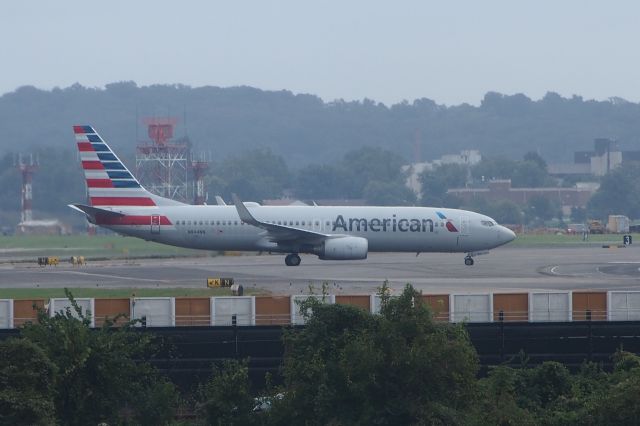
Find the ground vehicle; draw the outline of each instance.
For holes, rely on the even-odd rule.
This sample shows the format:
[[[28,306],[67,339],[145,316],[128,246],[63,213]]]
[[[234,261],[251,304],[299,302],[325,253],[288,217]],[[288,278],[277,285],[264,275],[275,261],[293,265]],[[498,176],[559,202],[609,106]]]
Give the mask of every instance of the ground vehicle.
[[[596,220],[590,220],[589,223],[588,228],[589,226],[589,232],[592,234],[604,234],[605,229],[603,224],[600,221]]]
[[[587,227],[585,224],[581,223],[572,223],[574,224],[569,224],[567,228],[567,234],[581,234],[587,231]]]

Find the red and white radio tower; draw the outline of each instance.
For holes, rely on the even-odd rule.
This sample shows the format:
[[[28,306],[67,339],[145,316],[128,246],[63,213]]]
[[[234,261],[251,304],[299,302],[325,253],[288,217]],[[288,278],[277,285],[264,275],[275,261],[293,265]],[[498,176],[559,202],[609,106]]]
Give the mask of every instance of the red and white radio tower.
[[[197,205],[201,205],[205,204],[206,200],[206,196],[204,186],[204,179],[205,173],[208,167],[208,163],[205,161],[192,161],[191,166],[195,186],[194,191],[194,199],[193,204]]]
[[[29,222],[33,220],[32,213],[32,181],[33,175],[38,168],[37,161],[34,162],[33,155],[29,156],[29,162],[24,162],[22,155],[19,155],[17,166],[21,172],[22,176],[22,194],[21,205],[22,209],[21,216],[21,223]]]

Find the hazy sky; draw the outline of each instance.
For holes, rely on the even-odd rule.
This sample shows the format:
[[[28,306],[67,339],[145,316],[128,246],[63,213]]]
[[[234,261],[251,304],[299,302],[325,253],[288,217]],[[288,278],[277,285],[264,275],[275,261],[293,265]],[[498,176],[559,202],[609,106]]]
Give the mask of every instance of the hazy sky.
[[[523,93],[537,100],[549,90],[568,96],[578,94],[586,98],[605,99],[616,95],[638,103],[640,99],[640,1],[534,0],[526,2],[509,0],[441,1],[291,1],[133,0],[91,1],[87,0],[7,0],[0,3],[0,94],[12,91],[24,84],[41,88],[66,87],[74,83],[100,88],[110,82],[132,80],[140,85],[175,83],[222,86],[247,85],[269,90],[288,90],[319,95],[325,100],[370,98],[387,104],[424,97],[450,105],[464,102],[478,104],[486,92]]]

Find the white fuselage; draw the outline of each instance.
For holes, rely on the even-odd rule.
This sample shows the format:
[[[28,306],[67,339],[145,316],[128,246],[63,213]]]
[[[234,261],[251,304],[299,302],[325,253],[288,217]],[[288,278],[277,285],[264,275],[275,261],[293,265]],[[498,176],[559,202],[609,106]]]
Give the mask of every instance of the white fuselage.
[[[513,240],[514,234],[488,217],[477,213],[461,210],[424,207],[390,207],[252,206],[247,204],[248,209],[257,220],[298,229],[333,235],[339,234],[367,238],[368,250],[374,252],[472,252],[492,249]],[[265,230],[242,221],[235,206],[202,206],[178,205],[155,207],[126,207],[114,209],[127,215],[142,218],[135,224],[99,224],[120,233],[166,244],[188,248],[212,250],[292,252],[309,252],[295,242],[275,244]]]

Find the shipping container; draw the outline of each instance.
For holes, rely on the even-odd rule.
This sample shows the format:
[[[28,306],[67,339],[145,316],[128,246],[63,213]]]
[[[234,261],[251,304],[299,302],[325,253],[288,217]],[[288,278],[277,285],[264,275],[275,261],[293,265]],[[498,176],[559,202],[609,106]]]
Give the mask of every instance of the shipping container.
[[[431,310],[433,314],[435,320],[440,321],[449,321],[449,314],[450,316],[449,307],[449,295],[423,295],[422,298],[423,300]]]
[[[118,299],[95,299],[94,303],[95,307],[95,327],[101,327],[107,318],[113,320],[118,317],[116,324],[122,324],[130,320],[131,316],[130,309],[130,299],[126,298],[122,298]]]
[[[222,297],[215,297],[211,298],[211,305],[212,325],[219,325],[228,326],[233,325],[242,326],[255,325],[255,297],[251,296],[226,296]]]
[[[147,327],[164,327],[175,326],[175,299],[172,297],[147,297],[143,298],[135,298],[131,299],[131,307],[132,319],[140,320],[138,326]]]
[[[607,296],[606,292],[572,292],[572,318],[574,321],[597,320],[605,320],[607,317]]]
[[[629,225],[630,225],[628,217],[623,215],[609,215],[608,220],[607,228],[609,232],[614,233],[629,233]]]
[[[450,312],[450,317],[452,322],[492,322],[493,317],[492,313],[493,311],[491,294],[455,294],[450,296],[452,300]]]
[[[65,298],[51,298],[49,305],[49,313],[50,317],[54,317],[58,313],[66,314],[67,309],[74,318],[79,318],[79,316],[73,307],[69,299]],[[90,317],[90,323],[93,328],[95,326],[94,305],[94,298],[75,298],[75,301],[81,312],[84,317]]]
[[[14,327],[13,321],[14,321],[13,303],[13,299],[0,299],[0,329],[9,329]]]
[[[528,313],[529,305],[527,293],[507,293],[499,294],[497,293],[493,295],[493,317],[494,321],[528,321]]]
[[[211,324],[211,304],[209,298],[192,298],[184,297],[184,298],[175,298],[175,322],[176,326],[207,326]]]
[[[370,311],[370,295],[335,295],[335,302],[338,304],[343,304],[355,306],[360,307],[366,310],[366,311]]]
[[[287,325],[291,323],[291,305],[290,296],[256,296],[255,299],[256,325]]]
[[[45,299],[22,299],[20,300],[14,300],[13,312],[14,318],[13,322],[15,327],[17,328],[29,322],[36,323],[38,316],[38,309],[44,310],[45,304]]]

